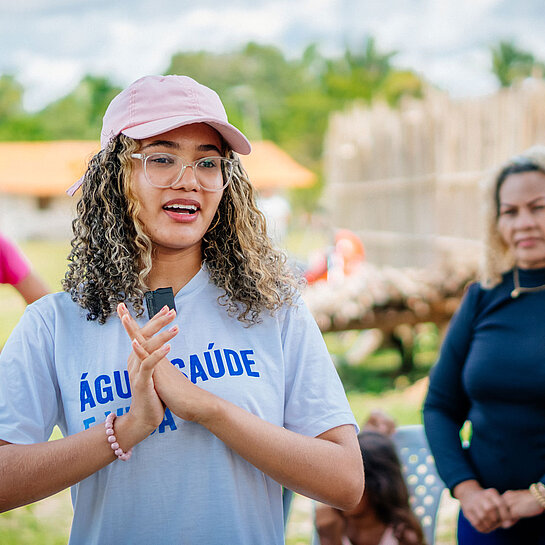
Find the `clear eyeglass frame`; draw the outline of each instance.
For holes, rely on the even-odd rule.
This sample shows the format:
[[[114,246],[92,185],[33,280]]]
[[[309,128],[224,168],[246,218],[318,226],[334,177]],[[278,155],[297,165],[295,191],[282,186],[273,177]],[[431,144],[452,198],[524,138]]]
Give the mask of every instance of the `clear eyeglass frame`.
[[[179,156],[173,154],[161,152],[155,152],[150,154],[140,153],[135,153],[131,154],[131,158],[138,159],[142,161],[146,180],[151,186],[164,189],[171,188],[177,184],[184,174],[187,167],[192,167],[195,179],[199,187],[204,191],[213,192],[221,191],[227,187],[231,181],[233,174],[236,160],[220,156],[210,156],[201,158],[189,163],[185,163]],[[148,173],[147,164],[148,159],[154,156],[166,156],[171,157],[180,162],[182,166],[175,180],[166,185],[160,185],[152,181]],[[194,166],[208,160],[221,160],[222,164],[222,175],[224,183],[220,188],[210,188],[202,185]]]

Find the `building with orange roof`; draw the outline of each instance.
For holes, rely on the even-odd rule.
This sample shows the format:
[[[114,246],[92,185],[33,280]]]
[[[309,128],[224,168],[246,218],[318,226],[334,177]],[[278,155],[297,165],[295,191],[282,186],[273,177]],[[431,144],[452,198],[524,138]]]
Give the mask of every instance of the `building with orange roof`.
[[[66,189],[85,172],[87,161],[100,147],[97,141],[51,141],[49,142],[0,142],[0,230],[14,239],[65,239],[71,237],[71,223],[73,216],[73,202],[65,193]]]

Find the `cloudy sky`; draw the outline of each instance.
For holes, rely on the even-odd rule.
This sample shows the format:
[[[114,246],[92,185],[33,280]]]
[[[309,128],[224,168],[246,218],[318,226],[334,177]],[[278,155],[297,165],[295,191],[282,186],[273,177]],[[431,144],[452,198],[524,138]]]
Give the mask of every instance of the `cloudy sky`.
[[[309,43],[317,43],[324,55],[339,54],[346,46],[361,47],[366,36],[375,36],[379,50],[397,50],[395,64],[414,69],[435,84],[456,96],[478,95],[493,91],[497,85],[491,73],[489,48],[500,40],[514,40],[517,45],[532,52],[539,58],[545,59],[545,10],[541,0],[173,0],[0,0],[0,73],[13,73],[26,88],[25,105],[29,110],[37,109],[70,91],[86,73],[109,76],[116,84],[124,85],[145,74],[162,73],[168,65],[171,55],[178,51],[201,50],[224,52],[236,49],[251,40],[280,47],[290,56],[298,56]]]

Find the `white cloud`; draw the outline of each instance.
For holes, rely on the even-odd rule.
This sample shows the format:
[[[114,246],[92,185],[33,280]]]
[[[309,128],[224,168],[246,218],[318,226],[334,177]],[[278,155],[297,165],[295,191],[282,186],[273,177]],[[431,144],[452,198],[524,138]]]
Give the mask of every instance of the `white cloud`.
[[[25,107],[32,109],[33,104],[40,107],[64,95],[78,84],[84,74],[81,65],[73,60],[53,59],[35,54],[21,54],[22,61],[20,65],[21,69],[18,73],[18,79],[25,88]]]
[[[164,72],[174,52],[203,49],[218,52],[236,49],[251,40],[282,47],[288,56],[298,55],[309,43],[316,43],[324,54],[338,54],[347,46],[357,48],[362,46],[367,35],[376,37],[379,49],[400,51],[395,63],[420,71],[429,79],[456,94],[474,94],[490,91],[496,83],[490,74],[489,47],[502,39],[515,39],[518,45],[545,59],[545,43],[541,37],[545,17],[540,0],[417,0],[232,0],[227,4],[218,0],[202,0],[197,4],[191,0],[99,0],[74,2],[70,0],[26,0],[18,3],[0,2],[0,73],[15,73],[27,89],[25,106],[35,109],[68,92],[84,73],[108,75],[117,85],[124,85],[144,74]]]

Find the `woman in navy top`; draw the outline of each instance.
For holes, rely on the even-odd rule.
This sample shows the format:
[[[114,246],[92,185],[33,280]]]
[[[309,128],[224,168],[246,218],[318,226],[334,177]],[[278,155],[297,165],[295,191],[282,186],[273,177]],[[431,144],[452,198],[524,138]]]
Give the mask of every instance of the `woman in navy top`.
[[[441,476],[461,506],[458,528],[458,543],[463,544],[505,544],[522,545],[545,544],[545,376],[545,170],[545,147],[534,147],[505,164],[494,178],[488,198],[489,207],[484,281],[470,286],[444,340],[439,359],[430,376],[430,385],[424,408],[424,420],[427,436]],[[471,421],[472,434],[469,446],[465,449],[460,440],[460,430],[466,421]]]

